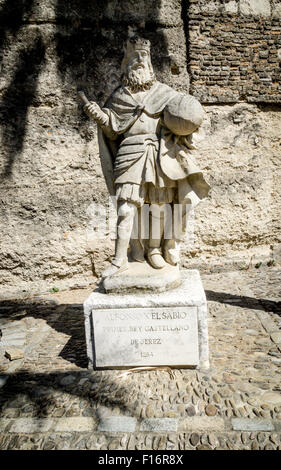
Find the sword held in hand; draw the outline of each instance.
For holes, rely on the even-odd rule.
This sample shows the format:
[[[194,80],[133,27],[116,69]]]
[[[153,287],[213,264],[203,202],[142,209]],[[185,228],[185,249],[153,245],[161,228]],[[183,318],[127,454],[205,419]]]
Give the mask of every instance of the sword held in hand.
[[[84,110],[88,116],[93,118],[100,126],[105,126],[108,124],[109,120],[107,114],[102,111],[99,105],[95,102],[90,102],[83,91],[79,89],[78,94],[78,95],[80,99],[84,104]]]
[[[79,90],[78,93],[78,95],[81,100],[84,104],[85,105],[89,103],[90,103],[90,102],[83,91],[81,90]]]
[[[102,111],[97,103],[91,103],[88,99],[83,91],[79,90],[77,93],[80,99],[84,105],[84,110],[88,116],[94,118],[98,125],[103,126],[108,125],[109,119],[108,115]],[[115,196],[115,191],[113,171],[113,166],[110,151],[108,150],[104,152],[103,158],[101,158],[101,164],[105,178],[108,189],[111,196]],[[98,137],[100,148],[107,149],[106,139],[101,128],[98,127]],[[95,108],[95,113],[92,113],[90,109],[89,110],[85,109],[85,106],[90,107],[92,104]]]

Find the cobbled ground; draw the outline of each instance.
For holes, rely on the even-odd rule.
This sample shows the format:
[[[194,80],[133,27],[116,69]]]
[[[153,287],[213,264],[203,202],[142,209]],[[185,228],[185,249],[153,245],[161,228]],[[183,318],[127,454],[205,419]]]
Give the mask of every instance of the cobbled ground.
[[[208,302],[210,370],[164,369],[128,373],[118,370],[88,371],[84,329],[83,302],[93,289],[64,292],[22,300],[5,301],[0,304],[0,327],[2,334],[0,345],[0,449],[63,450],[69,449],[160,450],[281,450],[281,345],[280,266],[266,266],[259,269],[252,267],[240,271],[201,274]],[[5,357],[5,350],[10,347],[20,347],[24,352],[24,358],[11,361]]]

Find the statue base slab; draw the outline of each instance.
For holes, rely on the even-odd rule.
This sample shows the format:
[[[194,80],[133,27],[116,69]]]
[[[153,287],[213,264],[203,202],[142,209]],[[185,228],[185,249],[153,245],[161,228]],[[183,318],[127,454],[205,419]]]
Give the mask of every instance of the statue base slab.
[[[139,291],[138,293],[114,294],[105,293],[100,286],[93,292],[84,303],[85,327],[89,368],[119,369],[146,366],[166,366],[183,368],[187,367],[209,369],[208,331],[207,318],[207,303],[199,272],[195,270],[180,270],[182,282],[180,286],[163,292],[151,292]]]
[[[182,281],[180,271],[178,266],[174,266],[167,264],[164,268],[158,269],[154,269],[146,262],[142,263],[133,261],[135,262],[129,262],[129,266],[127,270],[105,279],[103,283],[104,288],[107,293],[135,293],[140,290],[145,291],[162,292],[179,286]]]

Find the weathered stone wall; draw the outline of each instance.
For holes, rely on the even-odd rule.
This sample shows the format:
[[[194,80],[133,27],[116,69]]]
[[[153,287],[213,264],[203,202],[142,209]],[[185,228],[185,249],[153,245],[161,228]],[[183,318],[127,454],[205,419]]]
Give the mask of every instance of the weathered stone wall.
[[[214,1],[196,0],[191,3],[189,10],[189,43],[190,73],[192,85],[191,93],[203,102],[210,103],[227,103],[241,101],[271,103],[280,103],[281,95],[280,73],[281,51],[281,2],[273,0],[232,0]]]
[[[247,267],[252,256],[252,266],[259,262],[272,259],[278,262],[278,243],[280,243],[280,187],[279,183],[280,177],[280,110],[275,106],[259,106],[240,103],[234,105],[216,106],[205,106],[206,119],[196,139],[198,148],[196,152],[197,159],[207,175],[212,188],[211,194],[196,210],[195,233],[193,262],[202,268],[224,265]],[[186,266],[190,265],[191,260],[187,260]]]
[[[94,241],[89,234],[89,227],[96,221],[92,203],[107,204],[108,198],[99,160],[95,124],[88,119],[77,100],[77,89],[82,88],[90,98],[102,103],[118,83],[123,41],[127,35],[128,28],[141,26],[152,43],[152,59],[158,79],[181,91],[189,91],[188,59],[192,46],[191,35],[188,40],[188,26],[191,21],[190,12],[196,3],[177,0],[153,0],[136,2],[129,0],[80,1],[46,0],[0,0],[1,107],[0,190],[1,249],[0,268],[1,295],[5,296],[25,290],[27,294],[56,286],[60,288],[91,283],[112,254],[113,244],[108,237]],[[210,196],[197,211],[195,227],[196,233],[193,251],[185,253],[184,258],[190,264],[204,266],[208,258],[223,265],[227,258],[249,258],[248,247],[259,257],[270,258],[278,243],[278,181],[279,108],[252,104],[237,104],[233,106],[208,105],[205,100],[206,118],[204,126],[198,137],[198,162],[205,171],[213,188]],[[191,86],[195,76],[191,73]]]

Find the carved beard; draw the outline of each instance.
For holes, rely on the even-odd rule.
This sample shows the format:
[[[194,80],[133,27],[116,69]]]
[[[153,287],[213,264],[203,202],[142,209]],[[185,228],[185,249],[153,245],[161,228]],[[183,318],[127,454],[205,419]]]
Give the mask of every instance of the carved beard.
[[[132,92],[144,91],[150,89],[151,87],[156,81],[154,73],[150,73],[152,72],[146,67],[138,69],[128,69],[127,74],[123,76],[122,81],[123,85],[129,87]]]

